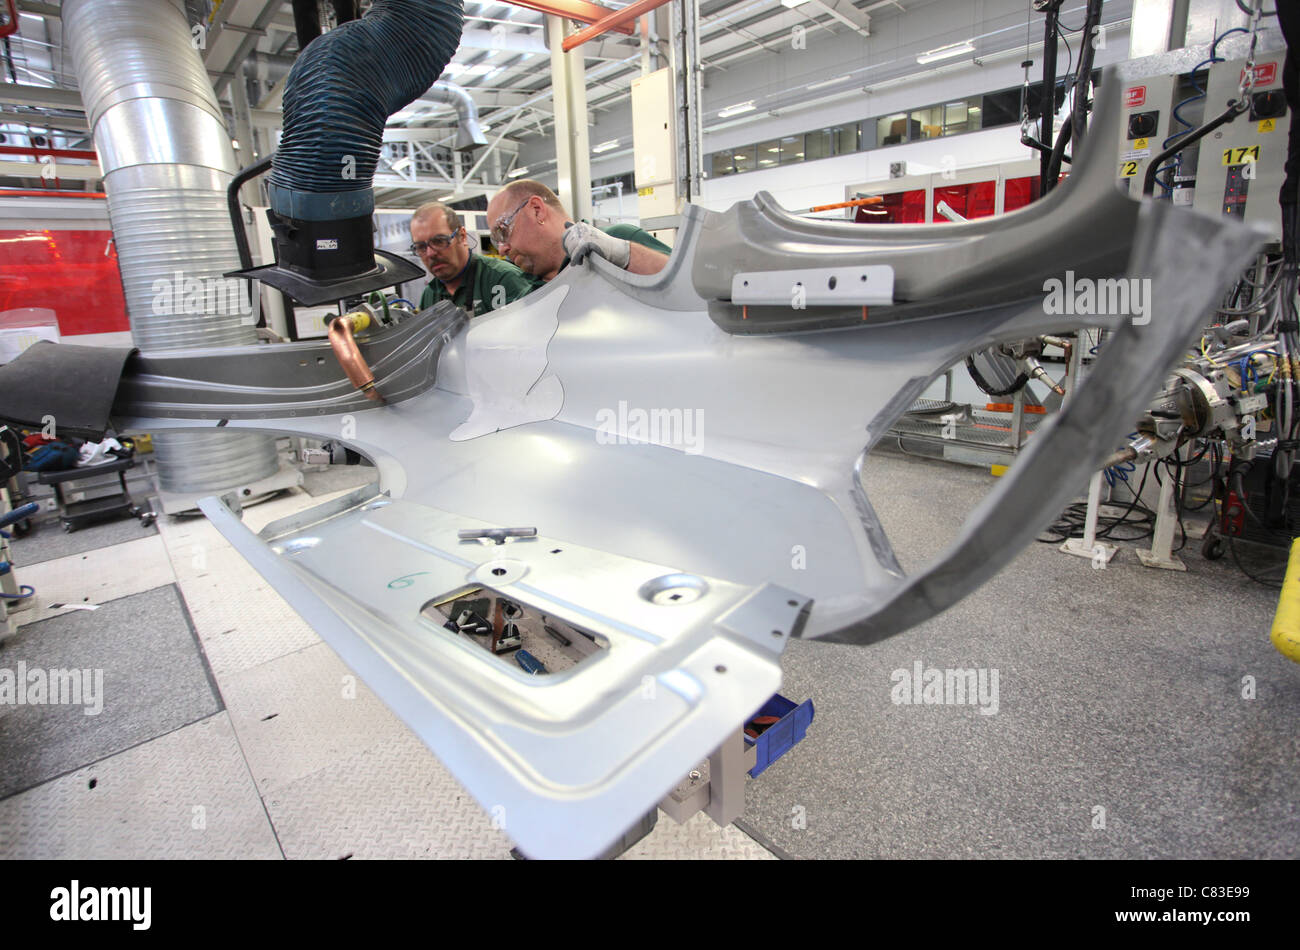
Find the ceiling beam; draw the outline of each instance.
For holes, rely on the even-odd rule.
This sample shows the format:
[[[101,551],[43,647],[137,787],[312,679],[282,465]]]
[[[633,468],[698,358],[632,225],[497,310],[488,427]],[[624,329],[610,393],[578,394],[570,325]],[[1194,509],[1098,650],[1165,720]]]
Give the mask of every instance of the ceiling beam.
[[[241,39],[234,55],[230,60],[223,74],[214,85],[215,94],[220,98],[226,85],[240,67],[244,60],[255,47],[260,36],[264,34],[265,28],[279,12],[282,0],[268,0],[254,22],[253,30],[258,31],[246,33]],[[232,74],[229,79],[224,73]]]
[[[807,0],[811,3],[864,37],[870,37],[870,16],[860,11],[848,0]]]
[[[510,0],[511,5],[524,7],[539,12],[590,24],[616,12],[615,10],[582,0]],[[630,25],[623,25],[614,29],[616,31],[630,36],[634,31]]]
[[[88,124],[84,119],[68,116],[45,116],[16,112],[0,111],[0,123],[9,123],[24,124],[41,128],[56,129],[68,131],[83,132],[88,132]]]
[[[78,109],[84,109],[79,90],[36,86],[6,82],[0,84],[0,102],[46,107]]]
[[[99,181],[104,175],[98,165],[80,164],[76,165],[57,162],[53,163],[54,173],[53,178],[60,179],[90,181]],[[38,163],[0,160],[0,177],[9,177],[38,180],[42,178],[43,165]]]

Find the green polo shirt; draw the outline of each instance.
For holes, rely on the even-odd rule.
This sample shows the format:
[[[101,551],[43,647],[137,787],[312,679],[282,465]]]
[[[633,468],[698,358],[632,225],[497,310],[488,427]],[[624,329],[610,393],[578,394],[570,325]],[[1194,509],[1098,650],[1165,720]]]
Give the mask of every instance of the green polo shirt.
[[[645,230],[637,226],[623,223],[617,223],[601,229],[606,233],[618,238],[639,244],[657,252],[667,255],[671,255],[672,249]]]
[[[426,287],[421,297],[419,307],[423,310],[442,300],[451,299],[454,304],[478,316],[523,297],[541,283],[506,260],[482,256],[472,252],[460,285],[455,295],[449,294],[440,280],[434,279]]]
[[[637,226],[623,223],[616,223],[599,229],[616,238],[639,244],[657,252],[667,255],[671,255],[672,249],[645,230]],[[571,259],[566,255],[557,275],[569,265]]]

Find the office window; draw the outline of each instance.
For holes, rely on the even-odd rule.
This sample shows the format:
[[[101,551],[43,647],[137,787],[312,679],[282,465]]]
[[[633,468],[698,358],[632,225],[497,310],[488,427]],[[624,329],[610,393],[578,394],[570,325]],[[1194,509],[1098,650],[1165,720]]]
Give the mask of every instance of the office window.
[[[757,169],[774,167],[779,163],[780,149],[780,140],[771,140],[757,144]]]
[[[943,109],[943,122],[942,135],[959,134],[971,130],[970,120],[971,106],[965,99],[944,104]]]
[[[1016,88],[982,96],[980,119],[980,128],[986,128],[1019,123],[1021,114],[1021,90]]]
[[[912,140],[939,138],[942,134],[942,118],[943,106],[936,106],[924,109],[912,111],[910,115],[912,135]]]
[[[878,140],[882,146],[888,146],[906,143],[920,138],[920,123],[914,119],[910,119],[906,113],[897,113],[877,120],[877,134]]]
[[[716,178],[734,173],[733,154],[729,151],[723,152],[716,152],[711,155],[711,177]]]
[[[749,145],[736,148],[732,150],[732,155],[735,173],[742,173],[756,170],[757,166],[756,155],[756,146]]]
[[[823,129],[808,133],[804,136],[805,148],[805,160],[810,161],[830,157],[834,154],[834,143],[830,129]]]
[[[859,123],[854,123],[850,125],[835,127],[830,130],[835,143],[835,155],[849,154],[859,150]]]
[[[780,140],[779,162],[783,165],[805,161],[804,135],[786,136]]]

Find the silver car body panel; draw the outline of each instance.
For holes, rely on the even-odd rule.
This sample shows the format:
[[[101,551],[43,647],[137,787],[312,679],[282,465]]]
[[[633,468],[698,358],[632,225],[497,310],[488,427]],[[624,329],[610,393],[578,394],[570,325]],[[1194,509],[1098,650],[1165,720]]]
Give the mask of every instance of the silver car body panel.
[[[219,529],[428,745],[530,856],[596,855],[778,689],[781,651],[791,636],[862,645],[899,633],[947,608],[999,570],[1073,497],[1094,466],[1111,451],[1223,291],[1263,241],[1253,228],[1118,194],[1111,166],[1120,95],[1112,75],[1073,176],[1042,202],[999,218],[962,224],[874,227],[793,219],[763,195],[719,215],[689,206],[669,266],[651,278],[628,275],[600,260],[566,270],[542,289],[469,325],[445,307],[361,344],[390,403],[381,407],[333,389],[334,405],[297,405],[293,368],[339,383],[321,343],[273,347],[252,385],[224,366],[222,351],[143,354],[114,405],[119,424],[151,430],[229,426],[342,440],[376,464],[381,486],[253,535],[220,498],[201,505]],[[933,380],[958,359],[991,343],[1082,326],[1106,326],[1115,332],[1087,381],[1039,431],[946,550],[922,572],[906,577],[860,480],[868,450]],[[600,636],[610,648],[569,672],[528,677],[421,617],[421,606],[464,585],[483,583]],[[867,309],[831,294],[803,309],[731,300],[735,275],[778,271],[812,282],[834,268],[889,267],[895,301]],[[1044,281],[1069,271],[1137,282],[1148,304],[1142,313],[1059,314],[1044,306]],[[502,543],[458,540],[460,529],[527,527],[539,536]],[[676,602],[656,596],[665,588],[690,593]]]

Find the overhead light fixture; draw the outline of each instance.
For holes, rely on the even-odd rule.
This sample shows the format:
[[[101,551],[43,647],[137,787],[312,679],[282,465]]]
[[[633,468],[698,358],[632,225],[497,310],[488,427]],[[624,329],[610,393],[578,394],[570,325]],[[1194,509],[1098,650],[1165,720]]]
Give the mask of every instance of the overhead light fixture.
[[[788,8],[794,8],[810,1],[808,0],[781,0],[781,6]]]
[[[237,151],[240,150],[240,145],[237,139],[231,139],[232,149]]]
[[[491,125],[481,125],[480,130],[485,134],[491,131],[492,127]]]
[[[443,202],[453,199],[457,197],[457,193],[453,192],[439,197],[436,200]]]
[[[806,86],[806,89],[810,91],[826,87],[852,78],[850,74],[846,74],[841,76],[817,82]]]
[[[725,108],[718,113],[719,118],[727,118],[755,110],[754,100],[750,100],[745,102],[732,105]]]
[[[600,153],[616,147],[619,143],[619,139],[614,139],[603,142],[591,148],[593,153]]]
[[[975,52],[973,40],[967,40],[961,42],[950,44],[926,51],[916,57],[917,64],[925,64]]]
[[[412,161],[411,157],[407,156],[391,164],[392,171],[399,172],[411,165]]]
[[[529,172],[529,168],[525,166],[513,170],[507,173],[506,177],[511,179],[521,177]]]
[[[484,76],[498,71],[501,67],[491,65],[483,63],[467,64],[453,62],[446,65],[444,73],[452,75]]]

